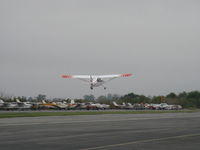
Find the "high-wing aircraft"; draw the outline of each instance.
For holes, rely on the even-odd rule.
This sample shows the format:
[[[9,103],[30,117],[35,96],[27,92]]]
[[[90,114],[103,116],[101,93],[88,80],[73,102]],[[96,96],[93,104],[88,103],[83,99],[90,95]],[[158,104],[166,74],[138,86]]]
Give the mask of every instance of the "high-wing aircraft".
[[[128,77],[132,75],[133,74],[114,74],[112,75],[62,75],[62,78],[73,78],[81,80],[90,84],[90,89],[94,89],[92,88],[101,86],[105,89],[107,88],[104,85],[105,83],[110,81],[116,78],[121,77]]]

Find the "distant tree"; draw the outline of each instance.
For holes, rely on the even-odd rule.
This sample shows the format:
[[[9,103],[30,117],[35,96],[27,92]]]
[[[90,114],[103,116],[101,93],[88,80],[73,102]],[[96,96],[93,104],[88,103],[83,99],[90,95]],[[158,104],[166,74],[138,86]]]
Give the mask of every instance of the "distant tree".
[[[131,93],[124,95],[124,98],[127,99],[133,99],[137,97],[137,95],[133,93]]]
[[[101,97],[100,95],[97,99],[97,101],[102,100],[108,100],[106,96],[101,95]]]
[[[83,96],[84,100],[94,101],[95,99],[94,95],[90,94],[92,95],[85,95]]]
[[[127,94],[121,97],[121,102],[126,102],[129,103],[127,102],[134,103],[139,103],[143,100],[140,99],[140,95],[134,94],[135,93],[131,93]]]
[[[200,92],[198,91],[192,91],[190,92],[189,92],[187,96],[187,100],[188,100],[190,104],[194,105],[196,107],[200,108]]]
[[[180,98],[186,98],[187,97],[187,93],[185,91],[178,94],[179,99]]]
[[[37,94],[39,95],[35,98],[39,101],[44,100],[46,99],[46,95],[41,94]]]
[[[118,101],[120,99],[120,95],[116,94],[113,94],[112,97],[112,101]]]
[[[0,98],[3,99],[4,99],[4,93],[2,92],[0,92]]]
[[[33,99],[34,98],[30,97],[26,100],[31,101],[33,101]]]
[[[196,91],[192,91],[188,93],[187,98],[198,99],[200,98],[200,92]]]
[[[102,103],[108,104],[110,100],[107,99],[107,97],[102,95],[103,96],[99,96],[96,100],[97,102]]]
[[[121,96],[118,102],[126,102],[129,103],[127,102],[134,103],[149,103],[151,99],[150,98],[143,95],[133,94],[135,93],[130,93],[128,94],[127,94],[123,96]]]
[[[106,98],[108,99],[106,100],[112,100],[113,96],[113,95],[109,93],[109,95],[108,93]]]
[[[177,97],[175,93],[172,92],[165,97],[167,98],[176,98]]]
[[[138,95],[138,101],[144,103],[149,103],[150,102],[150,98],[145,96],[146,95]]]
[[[24,96],[22,96],[21,99],[22,102],[26,102],[27,100],[28,99]]]
[[[11,100],[13,96],[12,94],[4,93],[5,92],[0,92],[0,97],[2,100],[11,101]]]
[[[163,96],[154,96],[151,101],[152,103],[156,103],[157,104],[162,103],[162,97],[165,97]]]

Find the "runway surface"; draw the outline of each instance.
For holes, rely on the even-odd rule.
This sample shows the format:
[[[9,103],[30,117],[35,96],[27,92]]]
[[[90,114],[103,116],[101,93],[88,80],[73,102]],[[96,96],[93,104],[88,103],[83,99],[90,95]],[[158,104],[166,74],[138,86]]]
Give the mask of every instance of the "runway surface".
[[[48,150],[73,150],[77,149],[86,150],[97,150],[101,149],[118,150],[124,149],[125,150],[170,150],[168,149],[175,150],[200,150],[200,112],[196,113],[178,113],[156,114],[116,114],[75,116],[38,117],[14,118],[0,119],[0,150]]]

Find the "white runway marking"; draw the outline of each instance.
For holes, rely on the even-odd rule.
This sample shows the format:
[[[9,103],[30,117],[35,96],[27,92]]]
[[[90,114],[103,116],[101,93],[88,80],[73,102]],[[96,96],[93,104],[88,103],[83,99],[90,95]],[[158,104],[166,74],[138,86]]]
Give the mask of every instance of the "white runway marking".
[[[80,149],[81,150],[89,150],[104,149],[113,147],[122,146],[133,144],[144,143],[157,141],[166,140],[174,139],[183,138],[189,137],[200,136],[200,133],[196,133],[198,134],[190,134],[175,136],[170,137],[160,138],[151,139],[143,140],[128,142],[117,144],[107,145],[103,146],[95,147]]]
[[[37,142],[38,144],[42,144],[57,143],[57,140],[60,139],[68,139],[81,137],[85,137],[89,138],[87,137],[97,136],[97,134],[95,133],[84,133],[86,134],[74,135],[68,135],[57,137],[46,137],[42,139],[41,138],[37,139],[38,138],[32,139],[24,139],[21,141],[26,142]],[[140,130],[129,131],[129,133],[141,133],[146,132],[144,133],[151,132],[165,131],[168,129],[149,129],[148,131]],[[10,140],[3,143],[6,144],[4,143],[8,144],[14,144],[16,142],[15,138],[14,140]],[[98,133],[98,137],[100,135],[104,135],[107,133]]]

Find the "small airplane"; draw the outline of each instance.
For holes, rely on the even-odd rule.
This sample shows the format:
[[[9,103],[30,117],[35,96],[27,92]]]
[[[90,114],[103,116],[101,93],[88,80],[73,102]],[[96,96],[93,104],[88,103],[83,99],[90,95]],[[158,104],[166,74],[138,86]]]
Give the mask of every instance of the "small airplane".
[[[110,81],[116,78],[121,77],[128,77],[133,75],[131,74],[114,74],[112,75],[62,75],[62,78],[73,78],[81,80],[90,84],[90,88],[92,91],[94,87],[98,87],[101,86],[105,89],[107,88],[104,85],[105,83]],[[107,79],[108,80],[103,80],[103,79]]]
[[[4,106],[4,101],[0,99],[0,108]]]
[[[18,104],[17,109],[22,110],[26,110],[31,109],[32,105],[30,102],[22,102],[18,99],[16,99],[17,104],[17,106]]]
[[[71,102],[68,104],[68,109],[75,109],[76,108],[78,104],[76,103],[75,102],[73,99],[69,101]]]
[[[113,100],[113,104],[115,108],[121,109],[125,109],[126,105],[124,102],[122,105],[118,104],[114,101]]]

